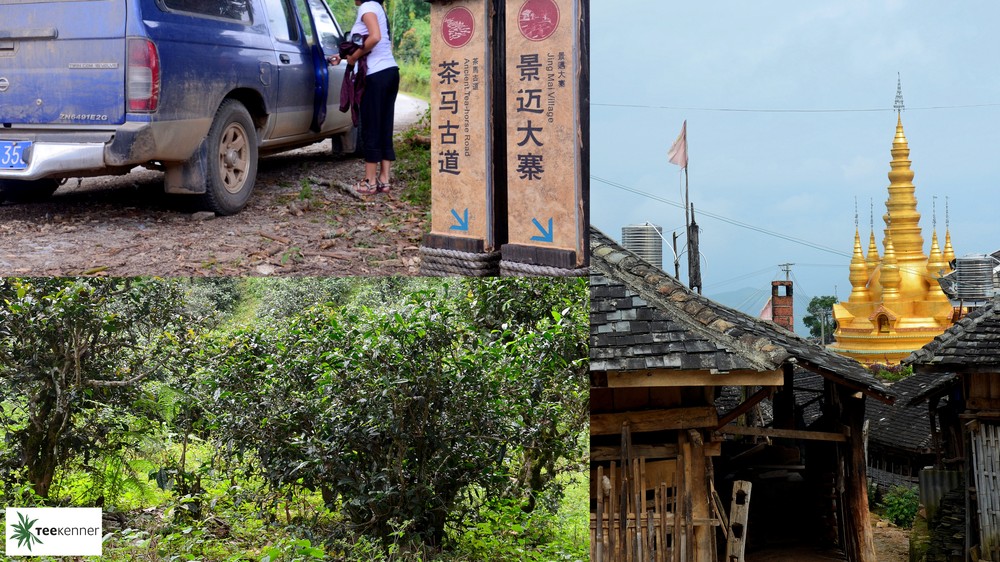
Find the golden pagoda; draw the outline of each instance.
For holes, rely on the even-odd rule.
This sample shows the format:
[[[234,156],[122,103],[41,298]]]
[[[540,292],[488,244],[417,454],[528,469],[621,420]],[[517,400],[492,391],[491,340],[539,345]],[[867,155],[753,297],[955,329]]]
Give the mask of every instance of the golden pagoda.
[[[834,305],[833,313],[837,326],[830,349],[866,364],[876,363],[897,364],[913,351],[922,347],[944,331],[952,324],[953,307],[937,281],[939,276],[950,271],[947,260],[939,245],[936,230],[932,236],[930,255],[924,254],[922,232],[920,226],[908,145],[901,120],[902,98],[897,90],[897,125],[892,147],[889,193],[883,242],[884,253],[880,258],[872,229],[867,256],[863,255],[860,235],[856,227],[853,256],[850,266],[851,293],[847,301]],[[952,252],[950,233],[946,233],[946,251]]]

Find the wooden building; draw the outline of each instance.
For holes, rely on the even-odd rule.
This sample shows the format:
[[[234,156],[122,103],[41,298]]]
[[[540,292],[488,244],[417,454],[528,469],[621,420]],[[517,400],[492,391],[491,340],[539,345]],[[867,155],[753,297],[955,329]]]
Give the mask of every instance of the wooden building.
[[[919,472],[926,467],[936,465],[940,459],[925,405],[911,403],[912,399],[934,385],[941,376],[933,373],[916,373],[891,385],[891,389],[897,400],[891,405],[878,402],[870,403],[865,414],[869,422],[868,435],[868,476],[884,493],[894,486],[916,487],[919,482]]]
[[[941,376],[936,383],[917,396],[915,400],[927,400],[935,437],[940,443],[940,453],[945,467],[960,469],[965,474],[966,553],[970,560],[1000,562],[1000,299],[994,299],[990,304],[973,311],[923,348],[913,353],[906,361],[919,373],[935,373]]]
[[[771,322],[754,318],[701,296],[591,228],[591,441],[592,445],[591,560],[604,561],[656,560],[677,562],[731,560],[753,560],[754,551],[781,550],[786,559],[797,559],[793,549],[827,547],[844,560],[874,562],[875,556],[868,511],[862,434],[866,396],[891,403],[891,394],[856,361],[828,351]],[[796,366],[816,377],[811,388],[796,389]],[[809,427],[804,426],[802,412],[807,406],[821,413]],[[738,404],[720,414],[715,401],[725,395]],[[774,414],[749,415],[768,398]]]

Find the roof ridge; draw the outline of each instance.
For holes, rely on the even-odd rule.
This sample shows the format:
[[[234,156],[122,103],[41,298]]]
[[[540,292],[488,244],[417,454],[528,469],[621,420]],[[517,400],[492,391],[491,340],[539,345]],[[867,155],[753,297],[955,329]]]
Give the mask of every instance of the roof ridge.
[[[591,246],[592,265],[606,264],[615,269],[618,274],[641,279],[643,283],[635,283],[631,288],[648,300],[655,300],[658,304],[684,312],[677,315],[676,320],[704,335],[718,341],[723,347],[746,354],[765,370],[774,370],[792,355],[787,350],[764,337],[748,333],[732,334],[740,328],[715,312],[715,308],[722,307],[734,313],[744,315],[745,313],[726,307],[690,290],[673,277],[660,270],[629,250],[619,245],[598,229],[591,226]],[[601,248],[610,248],[610,251],[602,252]],[[656,292],[648,291],[651,286]]]
[[[930,342],[920,349],[913,351],[907,358],[903,360],[903,364],[923,363],[932,361],[942,349],[955,344],[968,334],[975,333],[980,324],[989,320],[991,316],[1000,315],[1000,297],[996,297],[988,304],[972,311],[967,314],[942,333],[937,336]]]

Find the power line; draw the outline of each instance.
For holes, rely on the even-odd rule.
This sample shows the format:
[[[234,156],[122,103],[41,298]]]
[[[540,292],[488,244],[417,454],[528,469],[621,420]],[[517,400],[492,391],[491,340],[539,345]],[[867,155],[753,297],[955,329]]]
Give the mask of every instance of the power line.
[[[707,211],[700,208],[699,214],[730,224],[815,249],[848,258],[852,257],[852,254],[780,233],[772,231]],[[591,179],[647,198],[683,209],[685,205],[622,184],[591,175]]]
[[[756,271],[745,274],[706,286],[706,289],[710,288],[715,289],[722,286],[754,277],[764,273],[771,272],[778,266],[776,265],[770,265],[766,267]]]
[[[734,108],[712,107],[692,107],[603,103],[591,103],[592,106],[645,109],[656,109],[686,111],[721,112],[760,113],[856,113],[889,112],[897,111],[893,108],[835,108],[801,109],[759,108]],[[937,106],[915,107],[907,108],[907,111],[945,110],[991,107],[1000,107],[1000,103],[986,103],[980,104]]]

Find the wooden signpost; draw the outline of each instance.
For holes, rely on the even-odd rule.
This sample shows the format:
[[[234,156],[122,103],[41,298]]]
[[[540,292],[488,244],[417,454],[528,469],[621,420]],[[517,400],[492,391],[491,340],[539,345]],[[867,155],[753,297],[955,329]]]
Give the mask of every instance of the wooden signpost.
[[[507,135],[508,243],[502,247],[502,271],[516,274],[567,275],[586,266],[589,176],[586,150],[589,88],[586,36],[589,3],[585,0],[508,0],[506,6],[506,75]]]
[[[425,275],[585,275],[586,269],[589,175],[589,160],[585,144],[589,127],[589,78],[586,34],[588,27],[589,0],[428,0],[431,5],[431,158],[432,192],[431,230],[421,249],[421,273]]]
[[[432,52],[431,73],[431,158],[432,192],[431,233],[424,238],[421,272],[426,275],[497,275],[500,237],[505,232],[506,224],[499,232],[497,226],[497,199],[498,193],[493,154],[496,140],[492,123],[495,103],[493,45],[496,40],[495,17],[491,13],[496,0],[438,0],[431,7]]]

